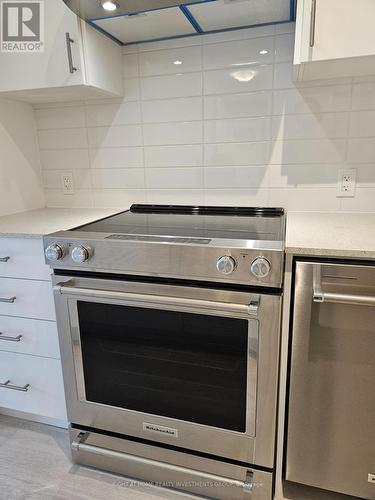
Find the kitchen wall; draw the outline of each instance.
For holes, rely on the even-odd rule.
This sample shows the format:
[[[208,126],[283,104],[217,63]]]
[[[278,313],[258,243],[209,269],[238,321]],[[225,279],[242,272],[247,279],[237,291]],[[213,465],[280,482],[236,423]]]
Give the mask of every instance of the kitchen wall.
[[[44,206],[44,197],[41,178],[39,155],[33,109],[29,105],[1,99],[0,104],[0,216]]]
[[[375,78],[329,80],[306,83],[297,86],[292,82],[293,24],[278,25],[125,47],[123,59],[125,99],[40,106],[35,109],[46,198],[48,206],[77,206],[122,207],[134,202],[163,203],[190,203],[282,206],[290,210],[375,211]],[[357,168],[357,188],[355,198],[337,198],[337,175],[340,168]],[[75,195],[63,195],[61,189],[61,172],[74,172]]]

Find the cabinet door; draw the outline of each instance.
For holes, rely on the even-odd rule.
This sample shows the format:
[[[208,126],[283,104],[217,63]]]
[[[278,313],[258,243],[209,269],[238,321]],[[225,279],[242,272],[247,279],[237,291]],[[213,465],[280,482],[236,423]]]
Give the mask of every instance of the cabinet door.
[[[302,23],[302,35],[301,62],[330,60],[375,55],[375,32],[374,28],[375,10],[375,2],[371,0],[314,0],[304,0],[300,5],[297,22]]]
[[[84,83],[84,74],[80,26],[76,15],[68,9],[62,0],[49,0],[44,3],[45,12],[44,19],[45,40],[44,45],[44,52],[32,53],[0,53],[0,92],[70,86]],[[71,73],[69,69],[66,36],[68,32],[72,40],[71,47],[73,62],[78,71]]]

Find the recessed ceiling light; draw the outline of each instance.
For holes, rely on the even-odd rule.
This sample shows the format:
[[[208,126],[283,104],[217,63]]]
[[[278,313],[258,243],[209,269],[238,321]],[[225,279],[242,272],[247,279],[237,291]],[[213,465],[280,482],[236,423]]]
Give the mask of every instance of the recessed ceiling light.
[[[182,63],[182,61],[178,60],[174,61],[174,64],[177,65],[181,65]]]
[[[103,1],[102,0],[101,5],[104,10],[111,11],[116,11],[119,6],[119,4],[118,3],[111,0],[106,0],[108,1]]]
[[[268,53],[268,51],[266,50],[261,50],[259,53],[259,54],[264,55]]]

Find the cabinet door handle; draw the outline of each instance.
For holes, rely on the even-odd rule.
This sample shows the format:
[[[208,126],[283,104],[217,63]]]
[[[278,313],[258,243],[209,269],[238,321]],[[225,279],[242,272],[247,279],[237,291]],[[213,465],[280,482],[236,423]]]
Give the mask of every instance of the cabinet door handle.
[[[11,297],[9,298],[0,298],[0,302],[5,303],[14,303],[16,299],[16,297]]]
[[[315,41],[315,35],[316,15],[316,1],[318,0],[312,0],[311,7],[310,29],[310,47],[314,47]]]
[[[5,263],[9,261],[10,259],[10,257],[8,256],[4,257],[0,257],[0,263],[4,263],[5,261]]]
[[[1,331],[0,333],[0,341],[1,341],[20,342],[22,335],[20,334],[14,337],[4,335]]]
[[[68,32],[66,32],[66,39],[67,53],[69,66],[69,70],[72,75],[77,69],[74,65],[73,61],[72,50],[71,46],[74,42],[74,40],[70,37],[70,33]]]
[[[7,382],[1,383],[0,384],[0,388],[4,388],[17,391],[26,392],[29,390],[30,386],[30,384],[26,384],[23,386],[19,386],[11,384],[10,380],[5,381]]]

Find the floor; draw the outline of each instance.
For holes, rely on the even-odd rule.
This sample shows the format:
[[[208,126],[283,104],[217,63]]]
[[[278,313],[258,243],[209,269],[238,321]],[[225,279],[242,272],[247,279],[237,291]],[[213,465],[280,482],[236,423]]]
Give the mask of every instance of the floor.
[[[124,499],[135,500],[197,500],[198,497],[157,487],[133,480],[130,487],[125,478],[88,468],[75,465],[70,461],[69,444],[67,432],[58,428],[4,416],[0,416],[0,500],[120,500]]]

